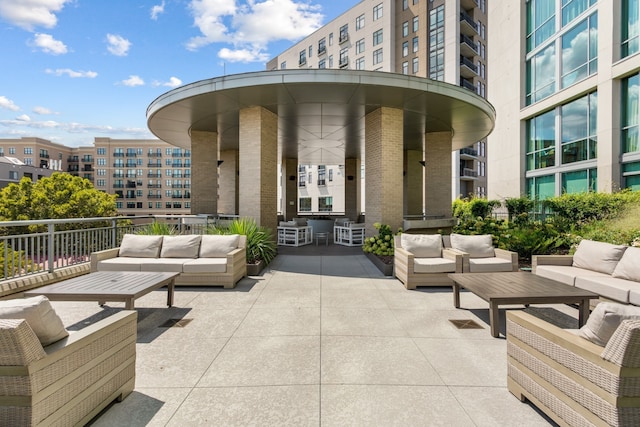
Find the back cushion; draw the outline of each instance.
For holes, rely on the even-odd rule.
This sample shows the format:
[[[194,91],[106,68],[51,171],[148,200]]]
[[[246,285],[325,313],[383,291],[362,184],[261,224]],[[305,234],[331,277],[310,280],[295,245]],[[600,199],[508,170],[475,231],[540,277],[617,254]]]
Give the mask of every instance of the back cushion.
[[[625,251],[623,255],[612,273],[613,277],[640,282],[640,248],[634,247],[628,247]]]
[[[200,235],[184,235],[182,236],[164,236],[163,239],[160,258],[197,258],[199,253],[201,237]]]
[[[578,335],[596,344],[604,347],[607,343],[622,321],[627,319],[636,320],[640,320],[640,307],[633,306],[610,302],[600,302],[592,312],[584,326],[579,330]]]
[[[450,234],[451,248],[468,253],[471,258],[481,258],[494,257],[495,255],[492,238],[491,234],[483,235],[468,235]]]
[[[235,234],[233,235],[203,235],[201,241],[199,256],[203,258],[224,257],[224,256],[238,247],[239,235]]]
[[[123,257],[155,258],[157,258],[160,254],[163,237],[162,235],[154,236],[156,235],[141,235],[125,234],[121,243],[118,256]]]
[[[68,336],[69,335],[64,326],[60,318],[54,310],[49,301],[45,296],[37,296],[35,297],[0,301],[0,318],[5,319],[25,319],[42,344],[42,346],[46,346]]]
[[[442,249],[442,238],[440,234],[429,235],[413,234],[407,234],[403,233],[401,236],[401,247],[415,255],[415,257],[422,258],[432,258],[441,257]]]
[[[607,243],[584,239],[580,242],[576,251],[573,257],[573,266],[599,272],[606,274],[612,274],[618,263],[622,257],[627,247],[623,245],[615,245]]]

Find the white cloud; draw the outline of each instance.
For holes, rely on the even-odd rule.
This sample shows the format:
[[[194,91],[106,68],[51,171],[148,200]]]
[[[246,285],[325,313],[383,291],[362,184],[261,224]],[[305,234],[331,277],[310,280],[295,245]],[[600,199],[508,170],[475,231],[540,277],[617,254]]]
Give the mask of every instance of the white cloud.
[[[125,85],[130,87],[141,86],[145,84],[144,80],[140,77],[136,75],[130,75],[128,79],[121,81],[121,84]]]
[[[56,70],[48,69],[44,70],[47,74],[51,74],[57,76],[61,76],[66,75],[72,78],[94,78],[98,76],[98,73],[93,71],[77,71],[70,69],[67,68],[63,69],[54,69]]]
[[[170,77],[169,81],[163,82],[159,81],[155,81],[151,84],[156,87],[160,86],[164,86],[174,88],[179,86],[182,85],[182,81],[178,78],[173,76],[171,77]]]
[[[42,33],[36,33],[32,42],[35,47],[37,47],[43,51],[43,52],[48,53],[55,55],[66,54],[68,51],[67,46],[63,42],[54,39],[51,35]]]
[[[0,16],[6,20],[16,25],[29,31],[33,31],[35,27],[54,28],[57,23],[57,18],[55,14],[61,10],[65,4],[72,0],[0,0]]]
[[[73,133],[84,133],[88,134],[95,133],[112,134],[137,136],[148,135],[151,133],[145,128],[115,127],[107,125],[95,125],[72,122],[59,122],[50,120],[42,121],[33,121],[29,119],[21,116],[13,120],[0,120],[0,125],[10,130],[3,134],[23,134],[28,133],[32,134],[34,132],[26,132],[21,129],[36,129],[40,130],[45,129]]]
[[[31,120],[31,119],[27,114],[23,114],[17,117],[16,116],[16,120],[24,122],[30,122]]]
[[[231,40],[227,32],[227,27],[223,21],[224,17],[234,15],[237,9],[235,0],[191,0],[189,8],[194,19],[194,24],[201,32],[203,36],[193,37],[187,43],[188,50],[196,50],[199,48],[215,42],[225,42]]]
[[[0,96],[0,108],[7,109],[13,111],[19,111],[20,109],[21,108],[16,105],[15,105],[13,101],[9,99],[4,96]]]
[[[151,9],[151,19],[153,20],[157,20],[159,14],[165,13],[164,12],[165,3],[164,0],[163,0],[161,4],[159,5],[154,5]]]
[[[40,115],[47,115],[56,114],[56,113],[49,109],[45,107],[39,106],[37,106],[32,109],[33,114],[34,113]]]
[[[131,42],[119,35],[107,34],[107,41],[108,45],[107,50],[114,55],[119,56],[126,56],[131,46]]]
[[[219,51],[218,55],[220,58],[230,62],[239,62],[246,63],[259,61],[263,62],[269,60],[269,54],[265,52],[262,52],[258,49],[248,50],[250,49],[237,49],[233,50],[226,48],[224,48]]]

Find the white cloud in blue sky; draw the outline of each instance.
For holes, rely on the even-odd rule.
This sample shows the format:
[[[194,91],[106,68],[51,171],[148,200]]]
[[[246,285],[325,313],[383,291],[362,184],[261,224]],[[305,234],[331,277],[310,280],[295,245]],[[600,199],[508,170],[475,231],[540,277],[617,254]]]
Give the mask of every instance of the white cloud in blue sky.
[[[20,109],[13,101],[4,96],[0,96],[0,108],[1,108],[12,111],[19,111]]]
[[[62,69],[45,69],[45,73],[57,76],[67,76],[71,78],[96,78],[98,75],[98,73],[94,71],[86,71],[78,70],[78,71],[67,68]]]
[[[57,18],[56,13],[63,9],[65,4],[72,0],[0,0],[0,16],[10,22],[28,31],[33,31],[36,27],[52,28],[56,26],[57,22]]]
[[[68,50],[67,46],[62,42],[53,38],[51,35],[42,33],[36,33],[32,41],[32,45],[37,48],[41,50],[42,52],[54,55],[59,55],[66,54]]]
[[[132,44],[130,41],[119,35],[113,34],[107,34],[106,39],[108,44],[107,49],[110,53],[116,56],[126,56]]]
[[[151,9],[150,14],[152,20],[157,20],[159,15],[164,13],[165,3],[163,0],[162,3],[158,5],[154,5]]]

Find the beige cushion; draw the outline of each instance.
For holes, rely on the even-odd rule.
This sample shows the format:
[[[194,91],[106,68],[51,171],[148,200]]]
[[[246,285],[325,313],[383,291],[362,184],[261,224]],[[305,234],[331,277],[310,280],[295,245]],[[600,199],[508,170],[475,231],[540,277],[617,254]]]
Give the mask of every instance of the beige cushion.
[[[153,258],[116,257],[109,259],[98,261],[97,271],[116,271],[139,272],[141,271],[141,263],[149,260]]]
[[[511,261],[503,258],[491,257],[485,258],[475,258],[469,260],[469,272],[472,273],[497,272],[509,272],[513,271],[513,266]]]
[[[181,273],[183,270],[183,264],[188,261],[193,260],[193,258],[159,258],[155,259],[146,259],[141,262],[140,267],[140,272],[168,272]]]
[[[495,257],[495,251],[493,245],[492,237],[490,234],[486,235],[470,235],[450,234],[451,248],[468,253],[471,258],[476,258]]]
[[[159,256],[163,238],[162,234],[158,236],[152,235],[141,235],[125,234],[123,237],[118,256],[121,257],[156,258]]]
[[[430,258],[414,258],[414,273],[455,273],[456,265],[455,261],[443,258],[432,257]]]
[[[199,259],[190,260],[184,263],[183,268],[183,273],[225,273],[227,266],[226,258],[197,258]]]
[[[200,235],[182,235],[180,236],[164,236],[163,238],[160,256],[162,258],[197,258],[199,253],[201,237]]]
[[[576,251],[573,257],[573,266],[590,270],[601,272],[607,274],[612,274],[615,268],[627,247],[622,245],[615,245],[607,243],[584,239],[580,242]]]
[[[596,344],[604,347],[611,337],[622,321],[627,319],[640,320],[640,307],[609,302],[600,302],[592,312],[586,324],[580,329],[578,334],[584,338]]]
[[[603,277],[595,276],[578,276],[575,280],[575,287],[593,292],[598,294],[606,299],[620,302],[625,304],[629,303],[630,291],[634,283],[630,281],[623,279],[611,277],[610,275],[604,275]]]
[[[421,234],[409,234],[403,233],[401,236],[401,244],[402,248],[413,254],[417,258],[427,258],[442,257],[442,239],[440,234],[427,235]]]
[[[640,282],[640,248],[634,247],[628,247],[617,264],[612,274],[613,277]],[[639,282],[638,286],[640,286]]]
[[[45,346],[64,338],[69,335],[65,329],[60,317],[56,314],[49,301],[45,296],[38,296],[22,299],[15,299],[0,301],[0,318],[5,319],[25,319],[38,338],[42,345]]]
[[[203,258],[224,257],[230,252],[238,247],[239,235],[235,234],[233,235],[203,235],[202,237],[199,256]]]

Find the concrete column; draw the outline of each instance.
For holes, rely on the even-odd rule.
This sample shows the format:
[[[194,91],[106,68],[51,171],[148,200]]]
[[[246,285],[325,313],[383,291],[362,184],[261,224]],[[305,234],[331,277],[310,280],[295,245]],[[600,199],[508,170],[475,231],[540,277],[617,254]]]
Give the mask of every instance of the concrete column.
[[[218,211],[218,175],[217,171],[218,149],[218,132],[192,131],[191,136],[192,174],[191,209],[191,214],[204,214],[217,215]]]
[[[238,190],[239,186],[238,171],[238,158],[239,154],[238,150],[226,150],[220,152],[220,165],[218,166],[219,184],[218,192],[219,196],[218,203],[218,210],[221,214],[238,215]]]
[[[377,233],[372,224],[377,222],[389,225],[394,232],[402,226],[403,210],[403,110],[383,107],[365,115],[365,162],[366,166],[365,197],[367,235],[373,235]]]
[[[423,215],[423,198],[424,192],[423,188],[424,176],[424,168],[421,163],[423,160],[423,151],[411,150],[407,150],[405,153],[404,176],[404,215]]]
[[[259,225],[269,228],[275,233],[277,224],[277,207],[278,201],[277,186],[278,182],[277,159],[277,115],[262,107],[249,107],[239,111],[239,161],[240,169],[239,181],[240,185],[239,206],[239,216],[254,218]]]
[[[360,159],[348,158],[345,162],[344,172],[345,186],[344,196],[345,200],[345,216],[349,218],[353,221],[357,221],[361,212],[361,163]]]
[[[452,214],[451,183],[452,159],[452,137],[450,132],[437,132],[425,134],[425,182],[424,186],[425,194],[424,198],[425,202],[425,214],[428,216],[442,216],[446,218],[450,218]]]
[[[294,158],[287,158],[283,163],[283,181],[282,186],[283,190],[282,199],[284,204],[283,209],[285,220],[290,221],[292,218],[297,217],[298,207],[298,196],[297,192],[298,188],[298,160]]]

